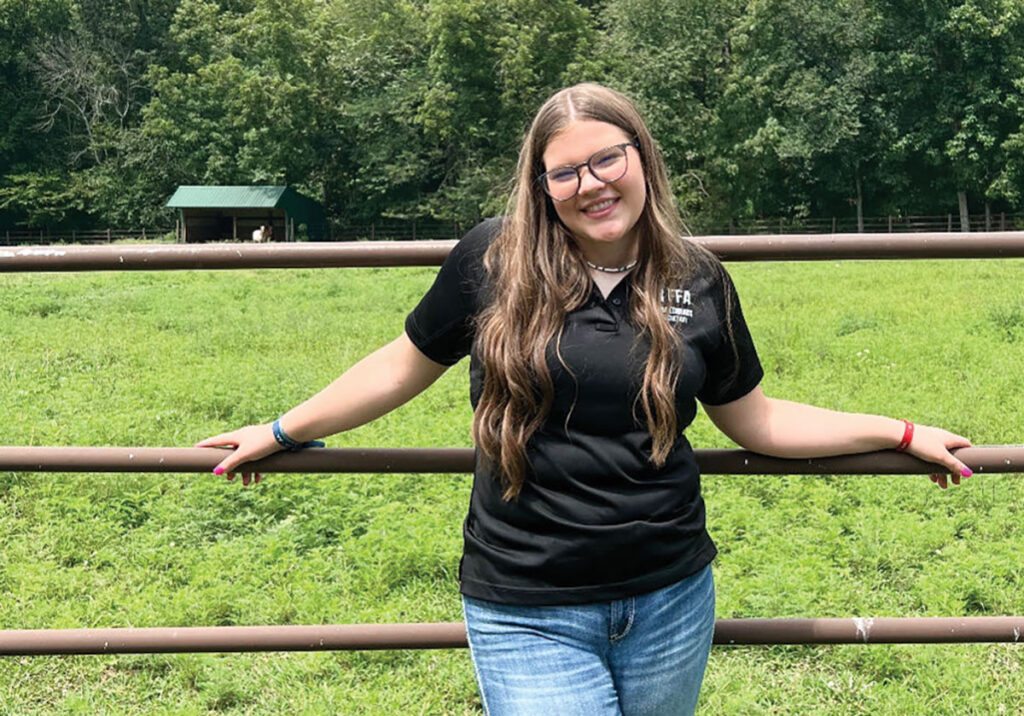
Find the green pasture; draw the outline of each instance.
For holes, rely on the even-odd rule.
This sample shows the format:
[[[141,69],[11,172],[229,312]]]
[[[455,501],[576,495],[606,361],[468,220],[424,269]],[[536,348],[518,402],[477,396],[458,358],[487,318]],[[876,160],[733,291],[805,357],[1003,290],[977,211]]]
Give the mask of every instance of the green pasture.
[[[271,475],[254,489],[207,474],[45,474],[0,472],[0,628],[353,623],[461,620],[456,573],[470,481],[467,475]],[[272,419],[402,329],[404,317],[433,279],[433,269],[331,269],[203,272],[0,275],[0,397],[5,445],[182,446],[241,424]],[[1024,615],[1024,490],[1020,475],[978,475],[957,489],[941,492],[925,476],[706,476],[709,527],[722,552],[715,565],[719,617]],[[982,444],[1024,443],[1024,262],[983,261],[764,263],[730,265],[765,366],[766,393],[843,410],[878,412],[948,427]],[[0,713],[163,714],[480,714],[467,651],[288,653],[0,658]],[[701,714],[1024,714],[1024,653],[1019,645],[873,646],[715,648],[709,666]],[[463,362],[423,396],[373,424],[329,440],[329,446],[470,446],[467,366]],[[697,447],[729,446],[702,415],[688,432]]]

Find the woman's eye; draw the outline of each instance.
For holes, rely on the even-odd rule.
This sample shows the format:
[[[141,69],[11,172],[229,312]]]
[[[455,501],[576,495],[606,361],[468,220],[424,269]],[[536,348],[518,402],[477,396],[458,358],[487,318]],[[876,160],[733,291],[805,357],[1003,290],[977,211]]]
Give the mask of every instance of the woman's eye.
[[[558,170],[549,174],[549,181],[560,183],[575,181],[577,175],[575,171],[570,169],[566,169],[564,170]]]

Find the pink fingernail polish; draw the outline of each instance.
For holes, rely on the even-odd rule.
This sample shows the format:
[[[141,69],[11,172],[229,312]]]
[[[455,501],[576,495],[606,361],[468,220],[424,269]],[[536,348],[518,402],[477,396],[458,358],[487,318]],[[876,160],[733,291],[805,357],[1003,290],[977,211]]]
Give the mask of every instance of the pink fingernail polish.
[[[973,475],[973,471],[970,469],[965,467],[965,468],[961,470],[961,473],[960,473],[962,477],[970,477]]]
[[[215,468],[214,467],[213,473],[218,476],[223,474],[224,472],[224,468],[219,466]]]

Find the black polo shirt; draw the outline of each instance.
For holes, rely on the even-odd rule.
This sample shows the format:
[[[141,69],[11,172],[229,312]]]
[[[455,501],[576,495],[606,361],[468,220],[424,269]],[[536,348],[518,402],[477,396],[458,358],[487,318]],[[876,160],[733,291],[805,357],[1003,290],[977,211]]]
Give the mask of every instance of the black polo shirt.
[[[478,460],[468,514],[464,524],[464,553],[460,568],[461,593],[472,597],[514,604],[565,604],[612,600],[656,590],[701,570],[717,553],[707,532],[698,468],[689,443],[681,433],[662,468],[654,468],[649,461],[652,440],[637,402],[648,348],[628,318],[633,281],[626,276],[605,299],[595,286],[589,302],[566,317],[560,346],[567,372],[549,346],[548,361],[556,393],[548,419],[527,444],[528,472],[518,500],[503,501],[500,481]],[[676,388],[676,407],[680,432],[696,417],[696,398],[707,404],[723,404],[742,397],[759,384],[763,373],[728,275],[717,260],[710,258],[689,280],[664,290],[661,303],[681,338],[682,370]],[[406,320],[406,333],[428,358],[449,366],[470,353],[471,401],[475,409],[482,388],[482,367],[473,348],[474,320],[485,300],[487,279],[482,257],[501,226],[496,218],[476,226],[456,245],[440,270],[434,284]],[[731,296],[731,311],[726,311],[726,297]]]

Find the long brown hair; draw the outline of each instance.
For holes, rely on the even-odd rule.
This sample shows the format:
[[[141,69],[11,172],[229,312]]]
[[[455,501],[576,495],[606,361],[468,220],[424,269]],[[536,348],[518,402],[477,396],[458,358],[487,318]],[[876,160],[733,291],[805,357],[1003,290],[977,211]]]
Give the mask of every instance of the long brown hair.
[[[637,223],[639,260],[631,279],[634,287],[630,307],[630,318],[650,347],[638,401],[653,441],[650,461],[657,466],[663,465],[678,434],[674,387],[680,370],[677,336],[663,312],[660,291],[687,276],[695,256],[681,241],[684,228],[673,198],[663,160],[634,104],[623,94],[596,84],[581,84],[558,91],[541,106],[527,133],[519,155],[515,181],[500,233],[484,257],[491,284],[491,301],[478,318],[477,349],[484,368],[483,390],[474,415],[474,438],[484,458],[494,466],[502,481],[506,501],[519,496],[526,474],[526,443],[549,415],[554,389],[546,358],[547,347],[554,341],[561,361],[560,338],[566,315],[586,302],[593,287],[588,268],[574,238],[560,220],[536,177],[544,171],[542,155],[551,139],[573,121],[594,120],[616,125],[638,144],[648,197]]]

